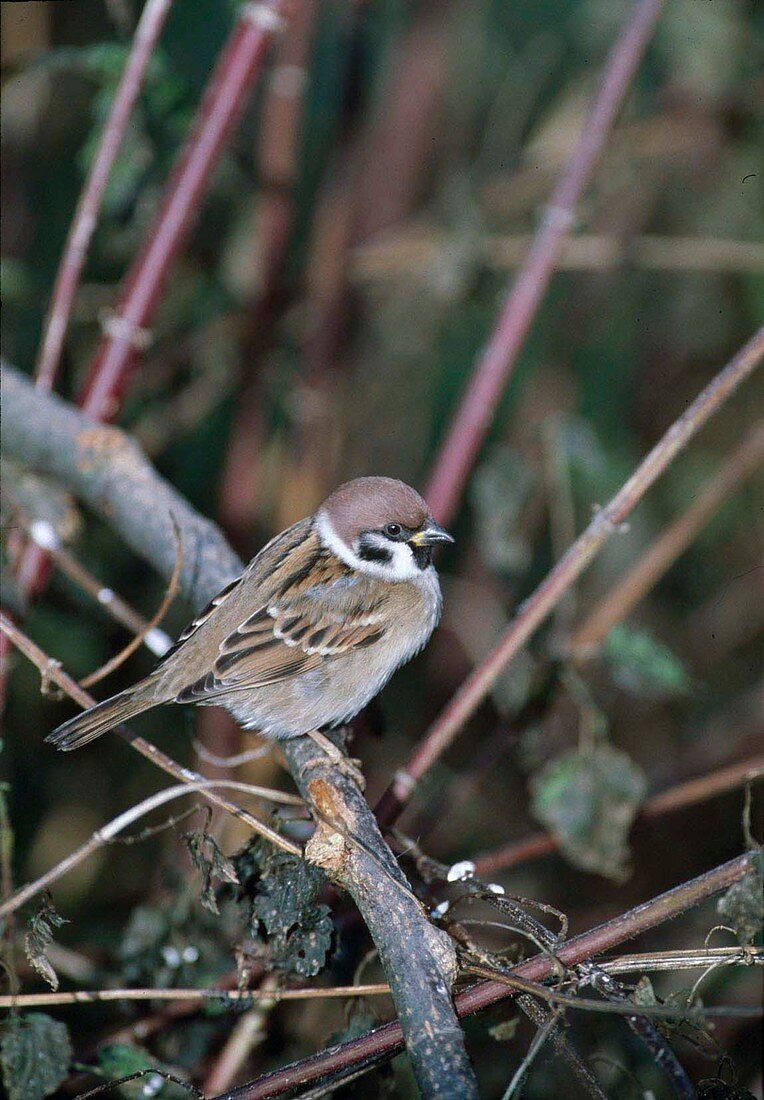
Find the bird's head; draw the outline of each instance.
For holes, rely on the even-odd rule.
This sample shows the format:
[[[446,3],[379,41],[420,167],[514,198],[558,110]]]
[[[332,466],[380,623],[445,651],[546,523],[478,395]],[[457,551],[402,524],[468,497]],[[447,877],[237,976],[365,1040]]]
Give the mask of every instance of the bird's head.
[[[323,544],[344,562],[360,572],[381,577],[391,581],[416,579],[431,565],[434,546],[455,541],[432,517],[426,503],[416,491],[399,480],[383,477],[363,477],[345,483],[329,496],[316,513],[316,523]]]

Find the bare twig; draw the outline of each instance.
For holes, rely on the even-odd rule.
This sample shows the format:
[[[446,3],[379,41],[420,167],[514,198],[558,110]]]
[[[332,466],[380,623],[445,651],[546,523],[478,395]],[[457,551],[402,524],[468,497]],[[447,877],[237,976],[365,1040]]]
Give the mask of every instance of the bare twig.
[[[0,996],[0,1008],[14,1008],[44,1007],[101,1002],[134,1001],[195,1001],[214,1000],[232,1004],[247,1003],[293,1001],[327,998],[351,998],[365,996],[390,996],[390,987],[384,983],[377,984],[287,989],[230,990],[214,988],[134,988],[94,990]]]
[[[53,388],[77,287],[83,270],[91,238],[96,226],[102,202],[112,167],[122,145],[125,132],[142,84],[146,69],[173,0],[146,0],[132,43],[129,55],[73,218],[53,290],[35,371],[36,385],[46,390]]]
[[[152,617],[121,651],[80,681],[80,687],[88,688],[103,679],[121,666],[144,641],[151,632],[155,630],[163,619],[179,590],[179,581],[183,565],[183,549],[179,529],[173,520],[177,541],[177,556],[174,568],[161,603]]]
[[[277,989],[278,977],[271,973],[264,978],[258,992],[258,1002],[241,1016],[232,1029],[203,1084],[203,1092],[205,1096],[224,1090],[234,1081],[254,1048],[262,1043],[266,1037],[266,1029],[268,1018],[278,1002],[276,998],[268,995]]]
[[[596,651],[612,628],[627,617],[636,605],[658,582],[678,557],[684,552],[714,515],[747,478],[755,472],[764,457],[764,420],[756,425],[697,496],[689,508],[666,528],[619,583],[615,585],[573,633],[568,648],[573,658],[586,658]]]
[[[0,631],[26,656],[40,669],[41,673],[60,687],[72,698],[85,708],[95,704],[95,700],[61,669],[59,664],[48,656],[4,615],[0,613]],[[115,727],[116,731],[136,750],[163,770],[187,785],[204,783],[204,778],[195,772],[180,765],[144,738],[135,736],[124,727]],[[212,804],[227,811],[278,847],[298,857],[302,857],[302,848],[255,818],[248,812],[209,789],[202,789],[201,794]],[[18,890],[14,896],[13,910],[27,898],[20,899]]]
[[[655,972],[670,972],[703,968],[716,965],[729,966],[733,965],[758,966],[764,965],[764,948],[752,946],[744,948],[733,947],[709,948],[637,953],[599,960],[598,968],[608,974],[621,974]]]
[[[699,777],[673,786],[648,798],[641,809],[637,820],[652,819],[685,807],[697,804],[730,791],[764,775],[764,755],[759,755]],[[482,877],[555,851],[559,843],[552,834],[538,833],[521,841],[515,842],[475,858],[476,873]]]
[[[230,780],[200,780],[193,782],[188,782],[162,790],[123,812],[102,828],[95,831],[89,840],[63,858],[59,863],[32,882],[16,890],[0,907],[0,917],[15,911],[22,905],[73,869],[100,848],[111,842],[125,829],[142,817],[168,802],[195,792],[205,794],[217,788],[235,790],[278,803],[293,805],[302,805],[302,799],[267,788]]]
[[[565,239],[574,224],[576,207],[599,159],[663,7],[664,0],[636,0],[623,28],[608,57],[598,94],[570,160],[551,198],[524,264],[512,286],[492,335],[475,367],[471,380],[437,458],[425,494],[437,518],[446,524],[453,515],[468,475],[485,436],[498,401],[506,385],[549,281]]]
[[[115,420],[132,371],[150,340],[150,327],[172,265],[184,246],[201,206],[202,198],[227,141],[246,104],[248,92],[262,70],[270,42],[282,25],[291,0],[250,0],[239,7],[237,20],[219,57],[191,131],[180,154],[142,248],[122,282],[115,309],[107,321],[105,337],[96,352],[78,402],[95,421]],[[45,586],[50,570],[48,555],[36,545],[25,546],[16,572],[20,589],[29,596],[38,594]],[[6,652],[6,640],[0,637],[0,661]]]
[[[65,548],[52,525],[44,521],[28,519],[21,513],[19,519],[26,531],[34,541],[49,553],[57,568],[73,582],[89,595],[116,621],[137,635],[155,655],[162,656],[172,644],[170,637],[156,627],[164,612],[153,617],[151,622],[145,619],[116,592],[104,585]]]
[[[764,355],[764,330],[762,326],[745,346],[716,376],[679,418],[670,427],[608,504],[597,512],[593,520],[532,595],[521,605],[512,623],[496,647],[465,681],[447,706],[420,741],[404,769],[400,770],[377,807],[378,819],[385,825],[394,820],[409,800],[419,780],[452,742],[466,721],[480,705],[508,664],[588,566],[605,543],[622,528],[625,520],[647,491],[697,432],[751,373]]]

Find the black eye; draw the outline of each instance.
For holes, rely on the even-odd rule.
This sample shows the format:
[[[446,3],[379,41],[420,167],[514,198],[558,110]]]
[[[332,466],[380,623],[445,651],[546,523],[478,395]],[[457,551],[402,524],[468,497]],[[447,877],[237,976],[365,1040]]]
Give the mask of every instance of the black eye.
[[[385,535],[392,539],[396,539],[400,537],[402,533],[402,529],[401,525],[394,523],[384,526],[384,531]]]

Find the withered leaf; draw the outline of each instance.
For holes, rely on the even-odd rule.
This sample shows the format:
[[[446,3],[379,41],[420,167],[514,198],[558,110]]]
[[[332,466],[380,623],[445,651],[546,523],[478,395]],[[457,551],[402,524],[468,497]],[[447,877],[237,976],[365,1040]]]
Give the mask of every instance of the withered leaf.
[[[206,828],[200,828],[184,835],[193,866],[202,874],[201,903],[210,913],[219,914],[219,909],[213,884],[214,879],[235,884],[239,881],[234,865],[224,854],[213,837],[208,833]]]
[[[52,902],[50,894],[46,893],[37,912],[28,920],[29,930],[25,937],[25,952],[30,965],[49,985],[54,992],[58,989],[59,979],[47,955],[48,950],[54,938],[54,930],[69,922],[57,912]]]

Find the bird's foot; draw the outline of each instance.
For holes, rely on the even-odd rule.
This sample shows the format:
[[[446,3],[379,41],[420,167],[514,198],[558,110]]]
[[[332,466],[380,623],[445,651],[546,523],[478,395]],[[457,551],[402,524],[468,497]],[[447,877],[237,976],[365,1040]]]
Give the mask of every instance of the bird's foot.
[[[365,790],[366,782],[360,767],[361,763],[359,759],[348,757],[326,736],[319,731],[311,731],[307,734],[323,751],[334,766],[355,783],[361,791]]]

